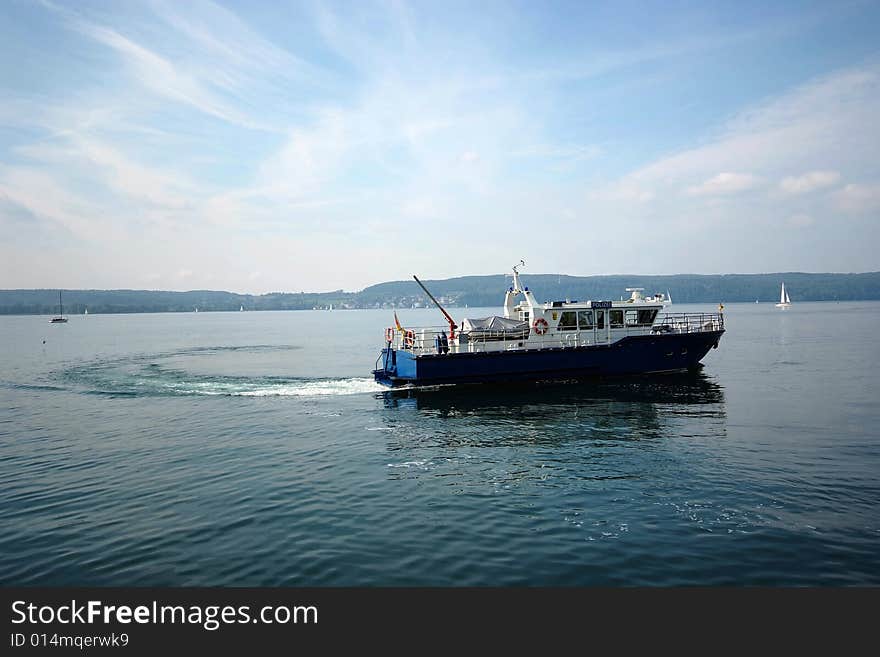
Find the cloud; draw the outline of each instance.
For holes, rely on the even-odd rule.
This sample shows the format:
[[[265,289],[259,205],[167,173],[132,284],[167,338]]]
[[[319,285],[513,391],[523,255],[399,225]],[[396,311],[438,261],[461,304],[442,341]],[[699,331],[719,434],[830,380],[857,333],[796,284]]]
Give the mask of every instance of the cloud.
[[[687,194],[693,196],[724,196],[733,195],[753,189],[761,184],[761,179],[751,174],[722,172],[698,185],[689,187],[686,191]]]
[[[605,185],[597,189],[588,192],[587,198],[591,200],[630,203],[646,203],[654,200],[656,195],[655,191],[648,186],[640,184],[632,179],[628,178],[617,182]]]
[[[835,194],[836,206],[841,210],[851,213],[861,213],[870,211],[880,209],[880,183],[872,184],[849,184]]]
[[[788,218],[788,223],[793,226],[803,228],[813,225],[815,221],[812,217],[806,214],[795,214]]]
[[[676,92],[652,93],[645,78],[664,77],[674,85],[692,80],[693,52],[727,51],[766,37],[764,21],[755,29],[712,28],[692,39],[675,38],[694,12],[668,16],[675,25],[620,49],[621,39],[560,37],[558,48],[532,49],[537,34],[552,34],[560,25],[541,11],[449,12],[427,4],[363,3],[340,9],[326,3],[303,3],[282,10],[153,0],[138,4],[69,3],[48,12],[33,4],[34,25],[65,33],[58,43],[10,44],[7,58],[35,73],[32,87],[12,77],[0,108],[5,141],[0,140],[0,221],[16,241],[0,245],[0,277],[23,285],[40,284],[41,272],[11,265],[31,258],[87,285],[122,285],[162,271],[156,286],[206,286],[212,275],[227,289],[351,288],[418,270],[437,276],[501,270],[523,255],[533,268],[581,273],[688,269],[718,271],[801,266],[817,254],[815,244],[791,244],[789,261],[774,250],[788,238],[829,242],[825,231],[846,221],[863,232],[841,231],[855,246],[821,250],[820,257],[857,250],[872,237],[861,216],[876,205],[880,70],[873,60],[774,94],[742,110],[728,96],[704,99],[697,113]],[[38,229],[82,250],[46,262]],[[403,231],[408,248],[378,261],[374,254]],[[674,109],[692,129],[683,133],[660,124]],[[19,236],[2,212],[27,218],[30,234]],[[705,115],[730,117],[706,132]],[[532,257],[520,252],[526,232]],[[340,266],[327,269],[328,253]]]
[[[816,170],[827,171],[830,163],[836,172],[863,166],[873,161],[878,134],[875,116],[880,114],[880,72],[875,64],[836,72],[804,84],[763,103],[741,111],[722,126],[702,144],[659,159],[628,174],[627,179],[662,183],[666,185],[684,184],[697,188],[718,172],[736,172],[747,162],[752,175],[768,178],[780,178],[793,169],[814,166]]]
[[[249,128],[262,127],[224,102],[198,78],[180,70],[174,63],[112,29],[95,25],[79,19],[75,25],[84,34],[116,51],[129,65],[140,83],[146,88],[163,97],[187,105],[213,117]]]
[[[780,183],[780,187],[783,192],[791,195],[804,194],[836,184],[841,178],[839,172],[833,171],[814,171],[798,176],[792,176],[784,178]]]

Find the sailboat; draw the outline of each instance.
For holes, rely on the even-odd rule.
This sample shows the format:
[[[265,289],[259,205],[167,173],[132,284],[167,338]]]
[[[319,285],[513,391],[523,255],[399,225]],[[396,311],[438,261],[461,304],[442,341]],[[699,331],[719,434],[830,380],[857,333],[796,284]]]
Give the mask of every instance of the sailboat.
[[[61,292],[59,289],[59,316],[55,317],[50,320],[50,323],[67,323],[68,319],[63,316],[63,306]]]
[[[780,302],[776,304],[776,307],[786,308],[791,306],[791,302],[788,294],[786,291],[784,281],[782,284],[780,298]]]

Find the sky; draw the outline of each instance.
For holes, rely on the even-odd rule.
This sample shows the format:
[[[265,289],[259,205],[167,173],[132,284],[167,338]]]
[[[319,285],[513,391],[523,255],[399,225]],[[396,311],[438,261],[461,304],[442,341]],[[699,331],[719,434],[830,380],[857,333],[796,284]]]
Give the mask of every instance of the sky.
[[[116,1],[4,0],[0,3],[0,288],[213,289],[247,293],[358,290],[381,281],[503,273],[523,258],[523,273],[632,274],[877,271],[880,265],[880,3],[874,2],[443,2]]]

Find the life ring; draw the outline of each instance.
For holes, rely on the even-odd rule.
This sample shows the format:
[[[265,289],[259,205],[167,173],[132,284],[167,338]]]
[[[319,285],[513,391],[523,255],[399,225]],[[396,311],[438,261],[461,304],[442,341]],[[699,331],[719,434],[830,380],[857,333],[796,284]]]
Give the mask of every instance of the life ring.
[[[534,321],[533,326],[535,333],[539,335],[543,335],[548,331],[549,325],[547,321],[543,318],[539,318]]]
[[[404,348],[409,348],[411,349],[414,345],[415,335],[414,331],[408,330],[404,332],[404,338],[403,342]]]
[[[386,327],[385,336],[386,342],[392,342],[394,337],[394,329],[391,327],[387,328]]]

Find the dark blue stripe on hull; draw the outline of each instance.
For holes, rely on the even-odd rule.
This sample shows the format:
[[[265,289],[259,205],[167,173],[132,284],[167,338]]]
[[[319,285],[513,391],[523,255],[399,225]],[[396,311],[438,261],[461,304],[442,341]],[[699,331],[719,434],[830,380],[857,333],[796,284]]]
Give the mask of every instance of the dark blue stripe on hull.
[[[694,367],[720,339],[723,331],[626,337],[612,345],[566,348],[478,353],[412,355],[404,351],[389,352],[385,349],[380,360],[384,367],[373,372],[377,381],[389,386],[532,380],[560,379],[609,375],[620,375],[682,370]],[[393,362],[393,367],[385,364]]]

